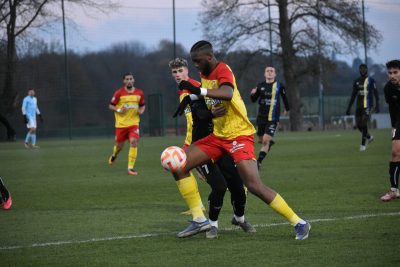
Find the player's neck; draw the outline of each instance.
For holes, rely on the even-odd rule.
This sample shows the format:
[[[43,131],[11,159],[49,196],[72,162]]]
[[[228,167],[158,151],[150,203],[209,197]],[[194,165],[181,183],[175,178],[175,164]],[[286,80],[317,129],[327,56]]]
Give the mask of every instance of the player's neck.
[[[275,79],[266,79],[266,83],[269,84],[271,84],[275,82]]]
[[[135,88],[136,87],[127,88],[126,86],[125,89],[126,90],[131,93],[134,92]]]

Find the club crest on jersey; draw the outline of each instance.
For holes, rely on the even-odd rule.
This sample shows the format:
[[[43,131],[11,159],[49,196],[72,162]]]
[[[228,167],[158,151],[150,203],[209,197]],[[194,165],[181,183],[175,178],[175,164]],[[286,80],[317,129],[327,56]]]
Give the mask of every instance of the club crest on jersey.
[[[233,141],[232,144],[232,148],[230,150],[231,153],[233,153],[238,150],[241,149],[243,149],[245,145],[246,144],[241,144],[236,141]]]

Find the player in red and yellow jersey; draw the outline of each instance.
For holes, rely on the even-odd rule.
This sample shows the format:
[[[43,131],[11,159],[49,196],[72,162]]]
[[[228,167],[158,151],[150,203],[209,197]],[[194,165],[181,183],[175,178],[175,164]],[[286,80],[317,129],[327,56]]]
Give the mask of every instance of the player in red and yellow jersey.
[[[145,110],[145,100],[143,91],[141,89],[134,87],[134,79],[133,74],[129,73],[123,74],[123,82],[124,86],[118,89],[114,94],[109,105],[110,110],[114,111],[115,117],[115,126],[116,130],[115,139],[116,143],[114,146],[112,155],[109,158],[109,164],[113,164],[122,148],[126,140],[129,140],[130,146],[128,156],[128,174],[135,175],[139,174],[134,168],[137,156],[137,147],[139,139],[139,128],[140,116]]]
[[[234,160],[241,178],[248,190],[266,203],[275,211],[283,216],[295,227],[296,239],[301,240],[308,238],[311,225],[302,219],[290,208],[286,202],[277,192],[263,184],[259,175],[255,158],[253,134],[255,133],[255,129],[248,119],[246,109],[237,87],[234,75],[230,68],[224,63],[217,60],[214,54],[211,43],[204,41],[199,41],[193,45],[190,52],[192,61],[201,74],[201,81],[202,87],[197,87],[185,81],[180,82],[179,88],[188,90],[194,95],[205,98],[207,105],[211,108],[214,106],[223,105],[227,111],[225,115],[213,119],[214,129],[213,133],[204,138],[197,141],[186,149],[187,159],[187,163],[184,169],[173,174],[177,181],[187,178],[191,169],[199,165],[203,164],[211,159],[216,160],[227,152]],[[202,231],[203,223],[194,221],[178,235],[188,233],[195,234]]]

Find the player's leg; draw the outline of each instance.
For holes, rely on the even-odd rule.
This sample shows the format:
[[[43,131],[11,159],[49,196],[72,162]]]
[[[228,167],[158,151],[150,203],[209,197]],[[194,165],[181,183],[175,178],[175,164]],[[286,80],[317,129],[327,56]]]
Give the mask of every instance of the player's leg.
[[[233,209],[234,213],[231,222],[233,224],[239,226],[246,232],[252,233],[257,231],[245,218],[245,207],[247,198],[243,183],[237,170],[234,162],[232,158],[228,155],[224,155],[217,163],[220,169],[224,176],[228,187],[231,194],[231,202]]]
[[[113,147],[113,151],[111,155],[109,157],[108,162],[110,165],[114,163],[118,155],[122,150],[125,142],[129,137],[125,128],[116,128],[115,131],[115,143]]]
[[[177,234],[178,237],[188,237],[207,230],[210,228],[210,223],[204,215],[201,205],[201,199],[200,194],[198,190],[196,179],[190,171],[192,169],[195,167],[210,161],[211,158],[204,152],[202,151],[207,149],[205,148],[199,149],[202,143],[197,143],[204,139],[202,139],[191,145],[185,150],[187,157],[187,161],[186,165],[184,169],[173,173],[175,179],[179,190],[183,198],[187,204],[191,211],[193,220],[189,226],[185,229]],[[203,143],[207,144],[207,140]]]
[[[3,209],[7,210],[11,208],[12,202],[11,194],[9,192],[5,186],[4,182],[3,181],[1,175],[0,177],[0,194],[1,196],[0,203]]]
[[[276,123],[268,123],[267,125],[266,123],[265,133],[263,136],[262,147],[261,147],[257,161],[259,169],[262,163],[262,162],[266,156],[270,149],[272,143],[272,139],[275,133],[277,125]]]
[[[366,110],[364,108],[360,121],[360,125],[362,136],[360,148],[360,151],[364,151],[366,150],[366,146],[369,134],[368,133],[368,123],[369,117]]]
[[[31,143],[31,148],[38,148],[40,147],[36,145],[36,127],[34,127],[30,129]]]
[[[257,123],[257,130],[256,134],[258,139],[258,143],[261,144],[262,144],[263,136],[265,132],[265,130],[266,124],[264,123]]]
[[[388,193],[381,197],[382,202],[383,201],[388,201],[393,200],[400,197],[399,186],[400,164],[400,130],[398,127],[397,129],[393,129],[392,142],[391,160],[389,164],[389,171],[390,181],[391,187]]]
[[[232,145],[232,141],[224,143],[224,149],[229,152],[236,163],[237,169],[242,180],[250,192],[257,196],[267,204],[275,211],[285,217],[291,224],[295,226],[296,238],[300,240],[308,238],[309,231],[311,227],[309,223],[303,220],[294,212],[280,195],[272,189],[263,184],[258,171],[254,153],[253,138],[249,136],[243,136],[235,139],[236,147],[240,147],[242,149],[231,149]]]
[[[132,175],[137,175],[138,173],[134,168],[136,162],[137,156],[138,145],[139,139],[139,130],[138,126],[134,126],[136,127],[132,127],[129,131],[129,138],[130,146],[128,154],[128,173]]]
[[[201,165],[196,168],[205,178],[207,182],[211,187],[211,191],[208,198],[208,207],[209,211],[208,214],[211,227],[209,231],[207,231],[206,236],[208,238],[218,238],[218,219],[221,209],[223,205],[224,196],[226,192],[227,188],[226,182],[221,172],[217,166],[211,162]]]

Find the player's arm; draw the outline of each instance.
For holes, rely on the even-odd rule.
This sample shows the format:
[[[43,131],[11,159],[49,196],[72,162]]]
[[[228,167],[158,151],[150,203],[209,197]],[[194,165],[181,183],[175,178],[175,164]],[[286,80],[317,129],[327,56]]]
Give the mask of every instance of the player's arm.
[[[197,95],[210,97],[211,98],[230,101],[232,99],[233,95],[233,88],[234,88],[232,84],[227,82],[226,83],[222,83],[218,89],[216,90],[209,90],[205,88],[198,87],[193,85],[189,82],[188,82],[184,80],[180,82],[179,87],[180,90],[185,90],[185,89],[189,90],[192,94]]]
[[[346,115],[350,115],[350,111],[351,107],[352,106],[354,101],[357,94],[357,89],[356,82],[353,83],[353,88],[351,97],[346,111]]]
[[[28,123],[29,122],[28,118],[26,114],[26,110],[27,100],[28,99],[24,98],[22,106],[21,110],[22,108],[23,121],[24,123]]]
[[[109,104],[109,108],[112,112],[113,111],[117,113],[125,113],[127,109],[125,107],[117,108],[116,105],[115,105],[111,103]]]
[[[138,110],[138,114],[141,115],[144,113],[145,109],[145,105],[141,105],[143,106],[140,106]]]
[[[257,85],[258,86],[252,89],[250,94],[250,98],[253,103],[257,101],[258,98],[260,93],[259,94],[260,90],[259,92],[259,86]]]
[[[284,103],[285,111],[285,115],[287,115],[290,109],[288,100],[285,88],[284,86],[281,86],[280,94],[283,102]]]
[[[373,83],[373,92],[375,99],[375,113],[379,113],[379,96],[375,81]]]

